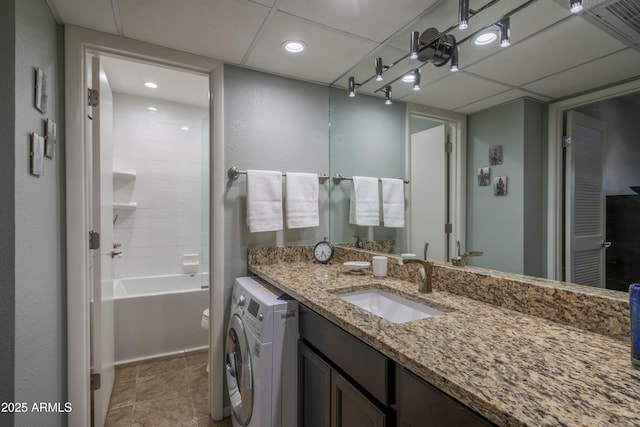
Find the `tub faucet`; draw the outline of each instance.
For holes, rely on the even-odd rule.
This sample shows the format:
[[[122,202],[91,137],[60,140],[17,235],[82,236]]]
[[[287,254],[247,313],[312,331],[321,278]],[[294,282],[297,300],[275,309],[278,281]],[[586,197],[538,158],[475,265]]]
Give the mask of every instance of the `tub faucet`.
[[[432,278],[433,264],[426,260],[416,259],[404,259],[401,261],[405,264],[416,263],[421,265],[420,273],[422,282],[419,286],[418,291],[421,293],[432,293]]]
[[[483,251],[472,251],[466,252],[461,255],[460,250],[460,241],[456,241],[457,253],[457,257],[453,258],[451,261],[453,265],[462,267],[466,266],[467,262],[470,257],[479,256],[483,255]]]

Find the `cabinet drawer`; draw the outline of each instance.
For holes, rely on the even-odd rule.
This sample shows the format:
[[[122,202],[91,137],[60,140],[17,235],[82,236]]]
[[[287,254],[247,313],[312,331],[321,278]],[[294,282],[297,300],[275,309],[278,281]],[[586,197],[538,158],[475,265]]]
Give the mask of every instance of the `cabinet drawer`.
[[[300,336],[328,358],[344,372],[385,406],[390,404],[389,380],[391,361],[376,350],[343,330],[305,306],[300,305],[299,312],[299,330]]]

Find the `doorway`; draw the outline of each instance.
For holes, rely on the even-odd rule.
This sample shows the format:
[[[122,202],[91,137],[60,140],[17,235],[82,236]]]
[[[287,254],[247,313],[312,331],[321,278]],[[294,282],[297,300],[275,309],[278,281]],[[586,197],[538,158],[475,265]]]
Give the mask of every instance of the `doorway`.
[[[638,192],[633,189],[640,180],[640,172],[637,166],[640,161],[640,148],[635,141],[640,128],[635,119],[640,113],[640,92],[633,93],[575,107],[565,113],[565,126],[567,137],[565,144],[565,269],[566,279],[579,284],[617,290],[627,291],[629,284],[640,279],[640,268],[636,268],[640,236],[636,232],[634,218],[640,203]]]
[[[601,222],[601,237],[593,231],[587,231],[585,236],[597,240],[597,246],[590,249],[591,259],[597,255],[602,259],[602,279],[596,281],[593,277],[600,276],[599,267],[588,273],[591,278],[582,282],[588,285],[617,290],[627,290],[629,277],[640,278],[637,273],[632,273],[616,285],[611,280],[610,274],[615,270],[612,266],[622,261],[610,259],[616,251],[622,249],[625,256],[627,243],[618,239],[618,244],[612,241],[611,227],[621,222],[614,220],[607,205],[614,198],[623,199],[634,198],[636,192],[632,189],[640,179],[640,170],[636,167],[640,161],[640,151],[634,141],[639,129],[636,119],[639,111],[640,79],[552,104],[549,108],[549,160],[547,269],[549,278],[581,283],[581,273],[572,272],[572,240],[577,237],[571,231],[575,224],[570,215],[577,210],[588,211],[575,204],[571,205],[571,148],[564,147],[569,143],[569,117],[583,117],[597,128],[599,123],[604,123],[607,129],[598,131],[606,135],[603,157],[598,156],[598,165],[602,163],[602,179],[598,182],[602,195],[597,197],[603,209],[597,209],[603,219],[591,218],[591,222]],[[634,235],[633,226],[623,226],[625,235]],[[598,263],[586,262],[587,270]]]
[[[223,192],[224,174],[222,160],[222,149],[223,133],[221,127],[214,127],[213,122],[222,122],[222,91],[223,79],[221,62],[89,30],[69,26],[65,28],[65,86],[67,133],[66,137],[67,201],[67,300],[68,394],[74,410],[68,414],[69,426],[85,426],[91,423],[91,407],[89,386],[90,352],[90,292],[89,285],[92,272],[90,267],[89,232],[93,224],[88,219],[88,207],[91,201],[91,152],[86,143],[86,138],[91,129],[83,118],[88,117],[90,109],[87,105],[87,54],[91,52],[106,56],[117,56],[137,62],[152,63],[159,66],[204,75],[211,90],[206,102],[211,108],[209,124],[202,132],[213,137],[210,155],[201,159],[209,164],[212,171],[210,198],[210,212],[204,220],[210,224],[210,234],[222,234],[223,226],[222,217],[214,212],[215,201]],[[210,238],[206,246],[214,246],[210,253],[208,263],[211,267],[213,285],[209,293],[209,304],[212,308],[211,323],[209,338],[212,349],[209,359],[212,366],[222,366],[223,282],[222,258],[213,256],[213,251],[221,255],[220,249],[224,243],[221,239],[213,245]],[[219,420],[223,418],[222,402],[222,369],[211,369],[209,375],[210,393],[209,398],[212,417]],[[108,242],[105,249],[113,250],[113,242]]]
[[[466,216],[465,212],[466,152],[466,116],[427,107],[408,104],[407,109],[408,149],[407,166],[410,177],[410,202],[408,212],[408,251],[419,257],[447,261],[456,256],[457,241],[464,245]]]

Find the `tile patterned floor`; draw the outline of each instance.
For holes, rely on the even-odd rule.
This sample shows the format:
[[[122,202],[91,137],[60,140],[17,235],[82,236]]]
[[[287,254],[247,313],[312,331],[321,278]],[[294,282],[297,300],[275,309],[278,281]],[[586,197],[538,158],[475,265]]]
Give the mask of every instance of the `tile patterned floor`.
[[[230,418],[216,422],[210,419],[208,409],[208,380],[206,369],[208,355],[207,350],[188,353],[117,366],[115,372],[115,381],[105,427],[232,427]]]

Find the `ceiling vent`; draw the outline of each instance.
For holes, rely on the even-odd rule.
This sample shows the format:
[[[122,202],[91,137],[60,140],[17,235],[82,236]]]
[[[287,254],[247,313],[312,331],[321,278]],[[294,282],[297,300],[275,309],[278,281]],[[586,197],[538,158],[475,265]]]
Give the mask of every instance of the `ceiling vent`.
[[[583,17],[629,45],[640,44],[640,0],[611,0],[613,1],[595,2],[592,3],[599,3],[592,6],[586,1],[586,10]]]

